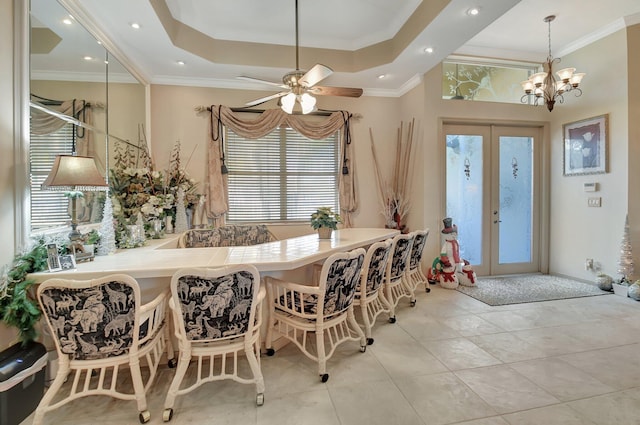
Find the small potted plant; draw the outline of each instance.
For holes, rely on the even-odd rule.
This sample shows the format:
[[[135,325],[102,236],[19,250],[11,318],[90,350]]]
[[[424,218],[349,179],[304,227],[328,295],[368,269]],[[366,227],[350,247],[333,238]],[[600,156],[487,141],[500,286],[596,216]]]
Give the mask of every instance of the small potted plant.
[[[332,211],[331,207],[320,207],[311,216],[311,227],[317,230],[320,238],[325,239],[331,238],[332,231],[337,229],[337,224],[342,223],[340,215]]]

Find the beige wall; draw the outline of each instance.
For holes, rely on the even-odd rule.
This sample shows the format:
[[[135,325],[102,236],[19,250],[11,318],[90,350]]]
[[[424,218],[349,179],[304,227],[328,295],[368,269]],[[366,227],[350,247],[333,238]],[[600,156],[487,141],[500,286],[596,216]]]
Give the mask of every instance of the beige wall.
[[[592,280],[595,273],[585,270],[585,258],[593,258],[595,262],[600,264],[604,272],[617,279],[617,264],[620,257],[620,244],[628,205],[627,201],[629,162],[629,124],[627,70],[627,49],[626,32],[622,30],[561,59],[563,66],[571,66],[587,73],[582,85],[584,90],[582,97],[575,99],[570,92],[564,105],[559,105],[552,113],[551,144],[552,148],[551,163],[551,256],[550,265],[552,272],[575,277]],[[597,116],[609,113],[609,173],[588,176],[562,176],[563,133],[562,124]],[[587,196],[598,196],[602,198],[602,208],[587,208]],[[582,191],[585,182],[597,182],[601,191],[592,194]]]

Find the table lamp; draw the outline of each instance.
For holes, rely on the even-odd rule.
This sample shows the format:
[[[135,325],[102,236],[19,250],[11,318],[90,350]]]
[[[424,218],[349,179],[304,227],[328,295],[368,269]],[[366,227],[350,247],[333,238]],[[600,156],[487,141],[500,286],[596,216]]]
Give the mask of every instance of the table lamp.
[[[108,186],[104,178],[97,169],[94,159],[90,157],[71,155],[58,155],[55,159],[52,169],[42,185],[43,189],[62,191],[66,192],[71,201],[71,231],[69,237],[74,247],[76,242],[80,240],[82,235],[77,229],[78,222],[76,204],[77,198],[83,196],[82,191],[91,191],[108,190]]]

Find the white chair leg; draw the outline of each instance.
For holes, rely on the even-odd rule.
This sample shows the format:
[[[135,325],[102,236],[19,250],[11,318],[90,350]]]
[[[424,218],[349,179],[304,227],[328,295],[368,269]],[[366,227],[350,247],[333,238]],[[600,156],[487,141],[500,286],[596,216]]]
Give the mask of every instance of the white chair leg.
[[[38,406],[37,406],[32,424],[37,425],[41,424],[45,413],[46,413],[51,402],[67,379],[70,369],[68,360],[59,360],[59,368],[53,382],[49,388],[45,393]]]
[[[326,356],[324,340],[324,331],[320,329],[316,331],[316,344],[318,363],[318,372],[321,377],[323,383],[328,380],[328,375],[326,372]]]
[[[181,352],[179,355],[178,367],[167,394],[164,405],[165,410],[173,408],[180,386],[185,375],[187,371],[191,358],[191,352],[185,353]]]
[[[363,300],[362,298],[360,304],[362,319],[363,319],[365,335],[368,344],[373,343],[372,334],[372,324],[369,318],[368,305],[362,302]]]
[[[138,410],[141,414],[147,410],[147,405],[144,385],[141,374],[139,358],[136,358],[130,362],[130,372],[132,377],[132,381],[134,389],[135,398],[137,403]]]
[[[353,309],[353,305],[347,312],[347,322],[350,326],[352,331],[358,335],[360,339],[360,347],[363,352],[366,350],[367,343],[367,339],[364,333],[356,321]]]
[[[256,381],[256,391],[258,395],[264,394],[265,388],[263,376],[259,365],[256,356],[255,346],[253,345],[249,347],[245,347],[245,353],[251,369],[253,377]]]

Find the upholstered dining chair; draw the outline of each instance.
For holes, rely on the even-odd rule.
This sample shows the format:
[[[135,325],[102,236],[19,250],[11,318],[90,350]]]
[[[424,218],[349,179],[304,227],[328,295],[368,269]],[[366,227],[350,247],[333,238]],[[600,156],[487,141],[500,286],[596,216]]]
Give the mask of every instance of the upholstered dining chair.
[[[412,300],[412,294],[409,290],[408,285],[403,281],[407,278],[405,275],[408,269],[409,261],[414,235],[410,234],[398,234],[392,240],[392,254],[387,266],[384,282],[384,294],[386,299],[389,303],[391,309],[389,322],[396,323],[396,315],[395,311],[400,299],[406,297],[410,299],[411,306],[415,306],[415,298]]]
[[[269,320],[265,345],[268,355],[274,355],[273,343],[274,331],[292,342],[309,358],[318,362],[318,371],[322,382],[326,382],[330,376],[326,371],[326,362],[333,354],[338,345],[348,340],[359,341],[361,353],[366,351],[366,337],[355,320],[353,303],[360,280],[360,274],[364,261],[365,251],[362,247],[346,253],[336,253],[328,257],[323,264],[317,285],[309,286],[283,281],[270,276],[265,277],[269,310]]]
[[[147,408],[146,393],[153,383],[163,351],[167,347],[167,355],[172,365],[173,349],[165,318],[166,307],[169,294],[167,290],[148,303],[141,305],[140,289],[136,280],[130,276],[122,274],[114,274],[90,280],[49,279],[38,286],[37,297],[58,353],[58,370],[53,382],[36,409],[33,425],[41,425],[44,414],[80,397],[96,395],[105,395],[120,399],[136,401],[141,424],[149,421],[150,413]],[[125,390],[120,373],[130,374],[133,386],[133,392]],[[144,383],[141,367],[142,359],[149,370]],[[70,378],[71,384],[62,386]]]
[[[354,306],[359,307],[368,346],[374,343],[372,336],[372,328],[375,323],[377,318],[382,313],[390,314],[391,310],[391,306],[384,296],[383,283],[392,248],[392,239],[374,243],[367,249],[361,274],[360,283],[354,299]]]
[[[178,270],[173,276],[171,282],[171,298],[169,304],[172,311],[175,335],[179,343],[179,357],[177,369],[165,399],[163,417],[164,422],[171,421],[174,412],[173,408],[176,398],[190,392],[206,383],[228,379],[245,384],[256,384],[256,405],[261,406],[264,402],[264,381],[260,366],[260,328],[262,321],[262,304],[266,291],[264,287],[260,288],[260,275],[255,266],[246,264],[212,269],[202,268],[187,268]],[[195,381],[180,389],[192,358],[196,359]],[[251,376],[239,372],[240,361],[245,358],[249,365]]]
[[[424,284],[425,290],[428,294],[430,291],[430,285],[422,270],[421,260],[422,260],[423,253],[430,230],[429,228],[422,230],[417,230],[411,233],[414,237],[409,262],[409,267],[406,273],[406,277],[405,282],[411,294],[411,299],[415,304],[415,291],[418,286]]]

